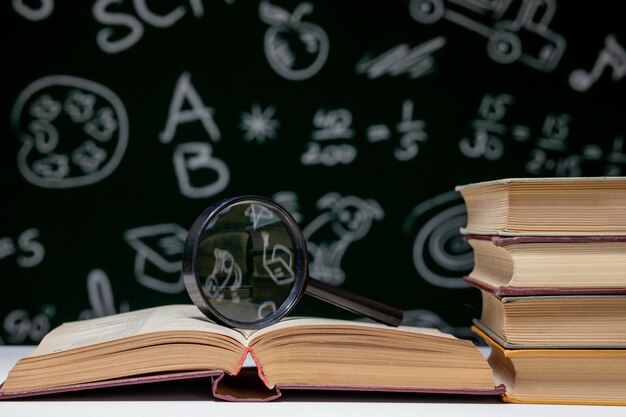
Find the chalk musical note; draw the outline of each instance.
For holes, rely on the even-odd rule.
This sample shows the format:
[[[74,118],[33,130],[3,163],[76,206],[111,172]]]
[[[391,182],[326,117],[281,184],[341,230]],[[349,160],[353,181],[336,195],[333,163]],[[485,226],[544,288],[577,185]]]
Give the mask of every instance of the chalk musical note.
[[[600,78],[606,69],[610,70],[612,79],[615,83],[620,80],[626,75],[626,50],[617,41],[614,35],[608,35],[605,40],[605,46],[600,52],[593,67],[590,71],[579,69],[574,71],[570,74],[569,81],[570,86],[575,90],[581,92],[587,92]]]

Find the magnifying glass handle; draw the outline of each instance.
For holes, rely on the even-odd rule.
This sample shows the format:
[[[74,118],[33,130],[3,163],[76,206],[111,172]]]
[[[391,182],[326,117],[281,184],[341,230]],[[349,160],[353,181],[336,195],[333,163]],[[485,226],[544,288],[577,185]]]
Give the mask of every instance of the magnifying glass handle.
[[[403,318],[403,311],[394,307],[360,296],[346,290],[332,286],[322,281],[313,278],[309,278],[305,293],[350,311],[391,326],[399,326]]]

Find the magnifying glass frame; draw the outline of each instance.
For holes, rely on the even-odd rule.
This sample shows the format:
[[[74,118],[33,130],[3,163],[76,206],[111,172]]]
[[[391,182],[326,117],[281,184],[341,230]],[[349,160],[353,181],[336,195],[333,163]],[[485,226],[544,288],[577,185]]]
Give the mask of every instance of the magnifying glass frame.
[[[201,312],[214,321],[231,327],[245,329],[259,329],[275,323],[291,312],[305,292],[310,295],[353,312],[392,326],[397,326],[402,322],[403,312],[395,308],[330,285],[310,277],[308,273],[308,254],[304,237],[297,223],[285,209],[273,201],[263,197],[252,195],[246,195],[222,200],[209,207],[198,217],[189,230],[183,252],[182,267],[185,286],[193,302]],[[202,289],[202,283],[198,268],[198,260],[200,243],[206,234],[207,226],[229,207],[245,203],[253,204],[257,203],[271,208],[287,230],[292,241],[295,262],[294,269],[295,276],[294,283],[287,297],[274,312],[256,321],[238,321],[222,314],[209,302]]]

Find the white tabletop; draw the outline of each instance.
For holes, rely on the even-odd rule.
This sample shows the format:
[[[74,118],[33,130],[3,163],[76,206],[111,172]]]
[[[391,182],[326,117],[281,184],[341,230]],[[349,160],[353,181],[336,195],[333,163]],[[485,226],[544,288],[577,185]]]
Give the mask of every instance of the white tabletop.
[[[549,416],[586,417],[599,416],[603,417],[626,416],[626,407],[600,406],[525,405],[501,403],[498,399],[490,397],[472,397],[402,394],[315,392],[285,392],[281,399],[266,403],[234,403],[216,400],[210,395],[210,388],[206,384],[207,392],[197,381],[192,384],[171,383],[100,390],[92,392],[70,393],[60,396],[0,401],[0,417],[19,416],[56,416],[73,417],[121,416],[214,417],[258,416],[287,417],[323,416],[442,417],[454,416],[465,417],[486,417],[500,415],[508,417]],[[0,381],[4,380],[9,370],[18,359],[31,351],[33,346],[0,346]]]

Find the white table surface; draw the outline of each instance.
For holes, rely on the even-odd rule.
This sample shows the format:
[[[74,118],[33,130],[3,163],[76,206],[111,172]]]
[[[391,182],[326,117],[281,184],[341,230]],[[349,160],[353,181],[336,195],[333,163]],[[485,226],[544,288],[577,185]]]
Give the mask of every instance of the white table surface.
[[[449,416],[470,417],[490,417],[494,416],[513,417],[561,416],[574,417],[626,417],[626,407],[605,406],[527,405],[501,403],[498,399],[489,397],[442,396],[430,395],[363,393],[284,392],[281,399],[266,403],[234,403],[217,400],[196,383],[192,389],[187,390],[180,384],[168,383],[159,387],[149,386],[125,387],[129,389],[101,390],[92,392],[72,393],[60,396],[0,401],[0,417],[36,416],[93,417],[102,416],[191,417],[195,416],[210,417],[263,416],[282,417],[328,416],[429,417],[445,417]],[[0,346],[0,381],[4,381],[9,370],[17,360],[31,351],[33,346]]]

